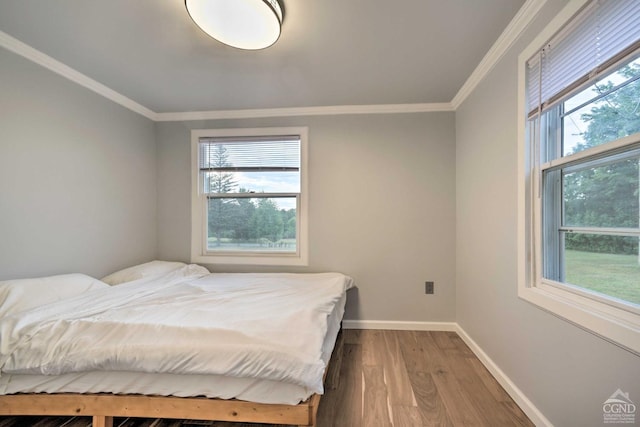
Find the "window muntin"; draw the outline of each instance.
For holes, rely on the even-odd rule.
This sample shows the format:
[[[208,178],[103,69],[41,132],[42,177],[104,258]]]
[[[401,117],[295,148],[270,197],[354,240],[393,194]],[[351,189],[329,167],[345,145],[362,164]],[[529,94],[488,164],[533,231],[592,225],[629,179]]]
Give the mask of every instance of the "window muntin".
[[[640,283],[639,227],[640,177],[638,170],[640,143],[640,115],[633,100],[638,101],[638,59],[640,55],[640,3],[628,0],[572,0],[519,57],[520,137],[519,232],[519,296],[640,355],[640,305],[638,299]]]
[[[307,250],[305,176],[306,128],[264,128],[260,129],[199,130],[192,132],[194,159],[194,201],[192,211],[192,260],[200,262],[288,265],[305,265]]]

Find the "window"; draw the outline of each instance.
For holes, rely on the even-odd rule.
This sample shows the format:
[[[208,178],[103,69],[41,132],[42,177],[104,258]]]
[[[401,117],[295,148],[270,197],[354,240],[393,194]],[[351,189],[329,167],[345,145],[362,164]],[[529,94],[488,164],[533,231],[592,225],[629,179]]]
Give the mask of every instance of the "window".
[[[287,265],[307,265],[306,143],[307,128],[265,128],[252,129],[193,130],[192,138],[192,262],[208,263]]]
[[[640,3],[636,0],[573,0],[519,58],[521,142],[520,140],[519,257],[519,296],[540,306],[636,353],[640,353]]]

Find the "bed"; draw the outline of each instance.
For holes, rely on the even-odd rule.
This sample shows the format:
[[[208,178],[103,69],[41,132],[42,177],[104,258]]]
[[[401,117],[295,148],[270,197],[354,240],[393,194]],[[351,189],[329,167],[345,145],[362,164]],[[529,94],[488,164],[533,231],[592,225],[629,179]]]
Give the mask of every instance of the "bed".
[[[156,261],[120,271],[99,280],[79,274],[0,282],[0,415],[91,415],[96,426],[109,426],[115,416],[167,418],[182,418],[301,425],[313,425],[331,354],[340,348],[338,337],[348,289],[354,285],[351,278],[339,273],[296,274],[290,273],[212,273],[197,265]]]

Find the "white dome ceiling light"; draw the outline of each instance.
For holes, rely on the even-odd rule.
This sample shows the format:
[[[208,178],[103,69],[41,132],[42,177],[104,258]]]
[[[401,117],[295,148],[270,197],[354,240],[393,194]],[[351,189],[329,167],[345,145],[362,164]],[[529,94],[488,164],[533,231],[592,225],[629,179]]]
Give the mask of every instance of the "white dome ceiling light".
[[[264,49],[274,44],[279,39],[283,17],[282,8],[278,0],[185,0],[185,6],[191,18],[203,31],[215,39],[230,46],[242,49],[251,50]]]

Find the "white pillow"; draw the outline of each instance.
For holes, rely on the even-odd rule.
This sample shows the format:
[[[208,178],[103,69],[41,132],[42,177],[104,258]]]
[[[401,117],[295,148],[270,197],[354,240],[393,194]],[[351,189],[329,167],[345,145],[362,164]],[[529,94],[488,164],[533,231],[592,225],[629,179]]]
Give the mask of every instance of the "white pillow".
[[[144,278],[163,275],[169,273],[187,265],[181,262],[172,262],[155,260],[150,262],[130,267],[113,273],[101,279],[104,282],[110,285],[116,285]]]
[[[0,281],[0,318],[19,312],[75,296],[90,290],[108,288],[108,285],[92,277],[78,273],[44,277]]]

